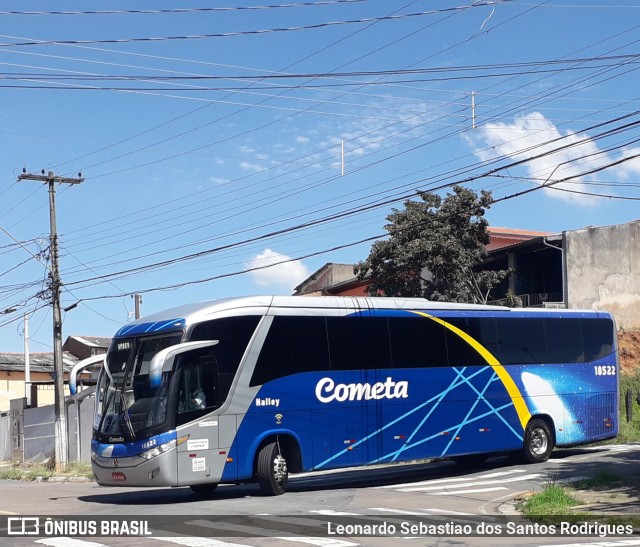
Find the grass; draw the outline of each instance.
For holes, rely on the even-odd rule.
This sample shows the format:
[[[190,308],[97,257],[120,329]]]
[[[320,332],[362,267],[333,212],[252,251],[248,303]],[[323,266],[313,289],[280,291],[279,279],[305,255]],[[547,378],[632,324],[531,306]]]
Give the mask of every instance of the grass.
[[[580,511],[578,507],[585,502],[579,498],[584,497],[589,493],[612,490],[628,483],[632,477],[622,477],[607,470],[601,470],[593,476],[575,483],[571,487],[550,483],[545,486],[542,491],[533,495],[518,504],[518,509],[531,520],[548,523],[554,523],[561,519],[574,521],[591,520],[596,517],[611,524],[631,524],[637,529],[640,525],[640,518],[634,515],[624,516],[606,516],[599,514],[588,514]],[[605,443],[628,443],[640,441],[640,404],[638,400],[640,392],[640,369],[635,374],[620,374],[620,420],[618,437],[610,440]],[[630,402],[631,420],[627,422],[627,392],[631,393]]]
[[[633,374],[621,374],[620,379],[620,399],[621,419],[618,438],[614,442],[621,443],[635,442],[640,441],[640,405],[637,401],[638,394],[640,394],[640,370]],[[631,421],[627,423],[626,410],[626,395],[629,390],[631,393],[631,399],[630,406],[632,417]]]
[[[92,478],[91,465],[83,462],[70,462],[67,466],[65,473],[56,473],[55,466],[51,463],[27,463],[13,462],[10,468],[0,470],[0,479],[33,481],[40,480],[45,480],[55,476],[79,477]]]
[[[532,496],[520,504],[519,508],[525,516],[544,517],[562,515],[566,515],[572,507],[580,504],[579,500],[573,496],[569,488],[554,483],[550,483],[539,493]]]
[[[595,521],[612,525],[631,525],[636,531],[640,529],[640,517],[637,513],[621,514],[586,511],[584,498],[593,500],[595,492],[602,492],[626,484],[626,479],[614,473],[605,470],[597,473],[592,477],[584,479],[575,483],[571,487],[550,483],[544,487],[542,491],[532,495],[518,504],[518,508],[524,516],[533,521],[548,524],[558,524],[562,522],[577,523]],[[617,498],[616,493],[612,493],[612,502],[621,503],[624,499]],[[599,501],[603,501],[600,496],[595,496]]]

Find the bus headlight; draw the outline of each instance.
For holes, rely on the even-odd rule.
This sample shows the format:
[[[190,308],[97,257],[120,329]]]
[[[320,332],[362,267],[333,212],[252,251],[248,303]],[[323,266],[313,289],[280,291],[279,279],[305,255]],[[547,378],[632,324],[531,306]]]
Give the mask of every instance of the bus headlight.
[[[173,449],[177,446],[177,441],[174,439],[166,443],[150,448],[150,449],[140,453],[139,456],[143,458],[148,460],[158,456]]]
[[[168,442],[151,448],[143,452],[139,453],[139,456],[145,459],[149,460],[173,449],[177,446],[187,441],[189,437],[188,434],[177,439],[174,439]]]

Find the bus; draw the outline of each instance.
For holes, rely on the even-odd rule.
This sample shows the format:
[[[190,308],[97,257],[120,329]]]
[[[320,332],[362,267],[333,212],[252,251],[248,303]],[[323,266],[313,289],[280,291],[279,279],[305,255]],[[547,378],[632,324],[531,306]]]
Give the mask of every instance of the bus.
[[[221,483],[257,482],[267,496],[285,493],[290,473],[448,457],[461,464],[480,463],[492,455],[507,454],[524,463],[545,462],[555,447],[575,446],[617,436],[619,373],[615,324],[610,314],[598,311],[530,309],[434,302],[419,298],[351,297],[293,297],[265,296],[234,298],[187,305],[145,317],[124,326],[114,336],[97,383],[92,442],[92,468],[98,484],[114,486],[188,486],[199,495],[208,495]]]

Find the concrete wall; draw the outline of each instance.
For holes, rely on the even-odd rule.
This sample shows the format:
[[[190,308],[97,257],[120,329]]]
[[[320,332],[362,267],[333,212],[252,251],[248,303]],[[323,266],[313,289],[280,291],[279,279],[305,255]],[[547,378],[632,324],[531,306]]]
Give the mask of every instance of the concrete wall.
[[[10,461],[12,458],[11,433],[11,416],[7,415],[0,416],[0,461]]]
[[[54,437],[54,424],[55,416],[54,405],[35,408],[29,408],[24,410],[24,448],[23,457],[25,461],[32,460],[36,460],[40,461],[52,456],[55,450]]]
[[[81,461],[87,463],[91,463],[91,441],[95,401],[94,396],[90,396],[79,401],[79,415],[75,404],[67,404],[67,418],[68,430],[69,452],[69,461]],[[78,437],[80,441],[80,450],[78,453]],[[73,398],[68,398],[67,403],[73,402]]]
[[[14,460],[19,461],[40,461],[53,455],[55,451],[55,405],[34,408],[24,408],[21,417],[8,415],[0,417],[0,461]],[[82,399],[78,400],[79,408],[75,404],[75,398],[66,398],[67,414],[69,461],[76,461],[91,462],[90,447],[92,432],[94,405],[94,388],[89,388]],[[18,420],[22,424],[14,431],[12,427],[12,422]],[[80,450],[78,450],[78,439],[80,443]],[[80,410],[79,415],[76,408]]]
[[[618,328],[628,329],[640,329],[640,220],[626,224],[602,227],[595,227],[566,232],[567,288],[567,297],[569,308],[607,310],[615,316]]]

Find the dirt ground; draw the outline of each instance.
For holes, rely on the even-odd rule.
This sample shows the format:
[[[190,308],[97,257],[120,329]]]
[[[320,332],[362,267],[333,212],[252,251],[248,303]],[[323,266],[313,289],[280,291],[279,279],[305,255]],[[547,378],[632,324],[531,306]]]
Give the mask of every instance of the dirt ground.
[[[618,338],[620,361],[622,371],[626,373],[631,373],[640,368],[640,331],[619,331]]]

